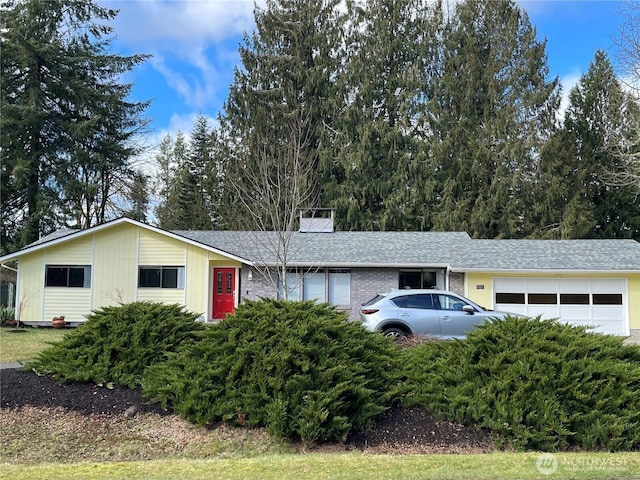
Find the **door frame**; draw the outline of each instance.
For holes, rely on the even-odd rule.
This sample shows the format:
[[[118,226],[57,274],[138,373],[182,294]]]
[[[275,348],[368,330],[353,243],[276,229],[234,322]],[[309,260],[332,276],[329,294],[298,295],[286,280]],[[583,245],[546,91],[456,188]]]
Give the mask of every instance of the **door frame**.
[[[209,312],[208,316],[210,322],[216,322],[222,320],[213,318],[214,312],[214,298],[215,294],[214,290],[215,276],[215,269],[234,269],[234,283],[233,287],[234,301],[234,310],[238,307],[239,303],[240,281],[240,267],[229,265],[210,265],[209,277],[208,300],[208,306]]]

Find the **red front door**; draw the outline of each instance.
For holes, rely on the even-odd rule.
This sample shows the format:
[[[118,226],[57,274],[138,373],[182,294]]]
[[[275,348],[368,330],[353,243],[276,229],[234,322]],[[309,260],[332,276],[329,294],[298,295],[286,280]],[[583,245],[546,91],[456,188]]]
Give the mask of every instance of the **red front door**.
[[[213,303],[213,319],[223,319],[227,313],[233,313],[235,304],[235,268],[214,268]]]

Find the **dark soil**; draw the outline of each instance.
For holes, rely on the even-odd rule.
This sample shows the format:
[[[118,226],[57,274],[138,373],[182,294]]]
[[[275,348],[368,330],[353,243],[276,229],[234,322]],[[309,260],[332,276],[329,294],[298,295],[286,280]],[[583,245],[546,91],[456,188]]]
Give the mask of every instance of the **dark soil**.
[[[150,404],[143,398],[140,389],[133,390],[119,386],[112,388],[101,387],[87,383],[73,383],[63,384],[56,382],[51,376],[40,376],[30,371],[22,371],[15,369],[2,369],[0,373],[0,408],[12,408],[26,406],[62,408],[79,412],[85,415],[94,414],[106,414],[110,415],[123,414],[129,407],[136,406],[138,412],[148,412],[162,414],[169,413],[155,404]]]
[[[439,420],[426,410],[419,408],[406,409],[394,408],[381,415],[370,429],[350,434],[345,443],[344,448],[354,448],[381,453],[425,453],[429,452],[450,453],[475,453],[494,451],[489,432],[474,427],[470,427]],[[14,369],[0,370],[0,408],[19,408],[25,406],[45,407],[79,412],[85,415],[97,414],[110,415],[122,415],[133,408],[138,412],[147,412],[165,415],[172,413],[155,404],[149,404],[142,396],[140,389],[133,390],[118,386],[107,388],[85,383],[60,384],[48,376],[39,376],[32,372],[27,372]]]
[[[489,432],[475,427],[461,425],[446,421],[438,420],[434,415],[422,408],[395,408],[386,412],[379,417],[371,428],[365,431],[352,433],[347,439],[347,445],[366,450],[374,449],[378,452],[409,451],[416,453],[432,452],[449,453],[481,453],[495,451]]]

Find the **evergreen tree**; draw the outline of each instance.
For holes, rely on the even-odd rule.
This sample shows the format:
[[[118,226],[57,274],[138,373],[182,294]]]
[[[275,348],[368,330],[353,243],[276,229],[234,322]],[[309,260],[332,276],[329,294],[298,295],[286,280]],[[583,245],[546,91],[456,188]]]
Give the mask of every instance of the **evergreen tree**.
[[[640,103],[640,54],[640,6],[638,2],[628,1],[619,9],[623,19],[616,42],[618,49],[619,64],[623,73],[623,78],[627,78],[626,90],[632,92],[633,97],[629,97],[629,123],[626,130],[617,134],[609,144],[609,149],[618,161],[616,167],[610,171],[604,176],[607,183],[614,186],[631,186],[636,193],[640,193],[640,114],[638,110]]]
[[[550,137],[541,150],[539,165],[539,179],[536,185],[534,216],[538,223],[538,227],[529,235],[536,238],[559,239],[582,238],[587,237],[596,222],[583,190],[579,186],[584,184],[584,170],[578,170],[576,162],[576,149],[577,145],[573,134],[559,127]]]
[[[511,0],[467,0],[457,5],[444,34],[441,75],[430,100],[432,138],[432,169],[438,184],[439,207],[434,218],[434,228],[440,230],[465,230],[475,238],[519,237],[528,235],[532,228],[533,185],[536,169],[536,156],[550,131],[559,99],[557,80],[547,81],[548,69],[545,52],[545,43],[538,41],[526,14]]]
[[[127,198],[130,207],[123,212],[125,216],[137,221],[145,223],[147,222],[147,213],[149,205],[149,177],[139,170],[133,173],[133,180],[129,186]]]
[[[220,208],[222,224],[227,227],[257,232],[252,240],[267,250],[278,263],[277,273],[267,268],[262,273],[276,290],[282,281],[283,292],[287,291],[287,266],[292,254],[289,249],[292,233],[297,230],[300,209],[317,206],[320,191],[318,169],[321,162],[332,163],[330,141],[334,114],[340,103],[339,76],[343,60],[340,55],[345,14],[341,10],[341,0],[267,0],[265,7],[255,9],[256,31],[239,49],[243,67],[237,69],[221,121],[222,130],[218,139],[226,141],[226,147],[217,149],[228,154],[224,166],[224,207]],[[275,238],[267,238],[266,231],[276,231]]]
[[[221,120],[222,128],[219,139],[226,142],[224,173],[225,206],[219,210],[226,216],[220,220],[227,226],[253,230],[263,228],[278,230],[293,228],[299,208],[314,206],[319,193],[319,186],[315,173],[328,148],[332,121],[341,99],[336,86],[341,65],[341,35],[345,17],[338,0],[268,0],[264,8],[255,7],[256,32],[239,48],[243,68],[237,68]],[[280,196],[271,196],[264,191],[270,184],[283,186]],[[259,185],[253,181],[258,172],[269,172],[269,181]],[[286,195],[293,190],[284,186],[285,181],[296,183],[296,194]],[[294,162],[302,169],[295,172],[287,170]],[[309,178],[300,177],[303,171]]]
[[[545,188],[549,202],[556,205],[555,217],[561,238],[615,238],[640,236],[640,205],[631,186],[609,186],[602,177],[615,168],[617,159],[607,145],[631,124],[632,109],[627,95],[619,84],[610,61],[604,52],[597,51],[588,71],[569,95],[570,104],[565,116],[563,128],[560,134],[569,153],[553,160],[554,149],[543,158],[545,185],[562,183],[560,188]]]
[[[156,156],[156,163],[158,167],[157,186],[159,194],[159,202],[155,212],[159,226],[164,229],[177,230],[187,229],[194,230],[209,230],[214,228],[217,217],[217,210],[219,203],[219,179],[217,163],[220,157],[214,153],[215,136],[208,125],[208,120],[199,114],[188,142],[183,132],[178,132],[174,142],[169,134],[163,138],[159,147],[159,152]]]
[[[217,182],[218,175],[212,151],[213,145],[212,133],[209,127],[206,117],[200,114],[197,118],[191,134],[187,160],[188,172],[184,172],[183,194],[187,195],[187,199],[190,203],[191,229],[208,230],[213,228],[214,220],[217,216],[216,212]]]
[[[195,212],[201,212],[201,209],[194,208],[196,200],[197,179],[192,169],[189,157],[189,150],[187,140],[183,132],[178,131],[175,141],[171,141],[170,137],[166,137],[161,144],[161,152],[156,158],[160,167],[161,199],[156,211],[159,227],[170,230],[195,229],[199,228],[198,219]]]
[[[170,135],[166,134],[162,139],[159,146],[159,151],[155,158],[157,171],[155,187],[157,192],[158,203],[154,211],[157,223],[162,228],[167,229],[171,229],[173,220],[177,217],[177,210],[175,198],[175,194],[177,171],[177,165],[174,156],[174,141]],[[178,135],[182,135],[179,131]]]
[[[143,54],[126,57],[109,53],[111,28],[105,23],[115,18],[117,11],[101,7],[88,0],[28,0],[24,1],[8,1],[0,11],[0,23],[4,26],[0,33],[1,97],[2,107],[0,144],[3,160],[3,187],[11,196],[2,206],[2,230],[5,235],[10,232],[18,236],[16,245],[29,243],[67,221],[79,222],[83,227],[104,221],[113,195],[114,182],[130,178],[129,160],[136,151],[129,140],[146,125],[141,115],[148,104],[126,101],[132,85],[119,83],[121,76],[146,59]]]
[[[422,199],[429,196],[429,175],[425,175],[425,143],[421,140],[425,133],[421,109],[432,74],[431,63],[435,57],[439,6],[430,11],[421,0],[368,0],[362,5],[356,4],[351,15],[355,23],[347,42],[351,49],[345,76],[347,106],[344,114],[336,125],[339,135],[336,141],[339,173],[322,172],[325,184],[324,203],[337,207],[337,227],[344,230],[409,230],[429,228],[428,207]]]

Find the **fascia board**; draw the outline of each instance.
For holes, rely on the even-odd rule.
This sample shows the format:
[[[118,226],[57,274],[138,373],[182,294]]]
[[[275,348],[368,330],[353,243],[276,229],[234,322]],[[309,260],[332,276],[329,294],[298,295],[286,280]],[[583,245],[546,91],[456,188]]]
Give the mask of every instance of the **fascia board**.
[[[180,241],[226,257],[244,264],[254,266],[252,261],[222,250],[200,243],[196,241],[156,227],[124,217],[91,228],[78,231],[73,231],[66,235],[29,247],[27,247],[7,255],[0,257],[0,264],[40,250],[46,248],[61,244],[72,239],[76,239],[81,238],[87,235],[92,235],[103,230],[125,223],[131,224]]]

